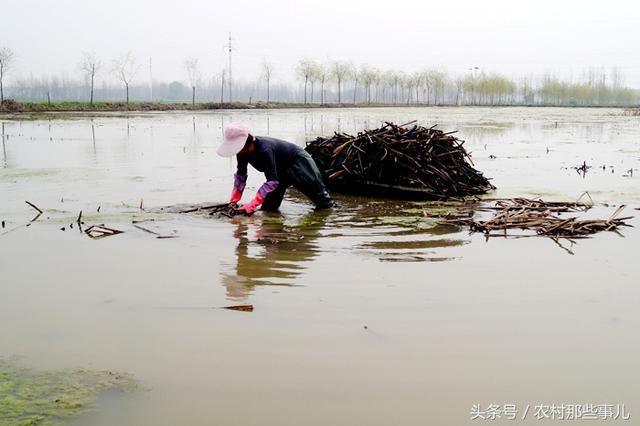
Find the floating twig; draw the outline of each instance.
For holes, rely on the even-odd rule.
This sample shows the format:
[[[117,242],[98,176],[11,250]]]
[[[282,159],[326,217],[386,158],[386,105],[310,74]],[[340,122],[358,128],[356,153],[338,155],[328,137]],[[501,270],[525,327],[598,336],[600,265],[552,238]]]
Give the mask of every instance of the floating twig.
[[[227,306],[221,308],[223,309],[246,312],[251,312],[254,310],[254,306],[251,304],[248,304],[244,305],[239,305]]]
[[[119,230],[107,227],[103,224],[98,225],[93,225],[86,229],[85,232],[88,236],[94,239],[99,239],[105,237],[119,234],[124,232]]]
[[[41,209],[34,204],[28,201],[25,201],[26,205],[27,204],[36,210],[40,214],[44,213],[43,212]]]
[[[133,226],[136,228],[148,233],[155,235],[160,235],[160,234],[154,231],[139,225],[135,223],[133,223]]]

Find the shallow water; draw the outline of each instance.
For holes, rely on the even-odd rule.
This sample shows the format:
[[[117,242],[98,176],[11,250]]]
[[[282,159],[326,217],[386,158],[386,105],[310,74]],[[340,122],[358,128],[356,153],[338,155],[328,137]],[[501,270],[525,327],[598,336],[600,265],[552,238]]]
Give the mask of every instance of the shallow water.
[[[0,163],[0,251],[0,356],[22,356],[25,364],[37,368],[87,367],[130,372],[151,390],[134,396],[104,398],[97,414],[77,419],[73,424],[374,425],[469,424],[472,404],[531,404],[532,412],[523,424],[538,424],[532,415],[534,404],[625,403],[632,414],[638,414],[640,345],[636,334],[640,324],[636,227],[564,245],[572,255],[548,239],[489,240],[456,227],[437,224],[437,216],[451,212],[452,206],[359,198],[335,194],[341,208],[327,213],[314,212],[301,195],[291,192],[279,213],[227,220],[156,212],[153,208],[181,203],[223,202],[228,197],[234,163],[214,155],[225,122],[246,120],[256,132],[303,143],[318,135],[378,126],[382,121],[438,123],[443,130],[458,129],[477,166],[499,187],[490,197],[541,196],[546,199],[574,200],[586,190],[599,205],[592,213],[607,218],[617,204],[626,204],[629,215],[639,206],[640,122],[618,110],[531,108],[376,108],[355,109],[158,113],[104,116],[65,115],[41,120],[2,119],[3,139]],[[81,209],[86,224],[103,223],[126,232],[100,240],[90,240],[73,225]],[[241,302],[255,305],[253,313],[215,309]],[[250,175],[247,197],[262,183],[256,172]],[[29,222],[36,212],[23,201],[29,200],[45,211],[36,222]],[[592,166],[583,177],[571,168],[585,162]]]

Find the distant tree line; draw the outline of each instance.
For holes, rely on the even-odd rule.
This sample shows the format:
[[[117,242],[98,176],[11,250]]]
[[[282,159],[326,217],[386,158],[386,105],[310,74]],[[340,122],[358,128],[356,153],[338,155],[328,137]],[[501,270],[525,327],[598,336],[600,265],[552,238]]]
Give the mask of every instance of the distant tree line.
[[[290,102],[309,104],[468,105],[538,105],[561,106],[636,106],[639,97],[637,91],[626,86],[621,72],[615,67],[607,72],[601,68],[593,68],[586,71],[581,79],[569,81],[550,74],[514,79],[474,67],[461,74],[453,75],[440,68],[433,67],[411,72],[400,70],[381,70],[366,64],[357,65],[347,61],[333,61],[321,62],[306,58],[300,60],[294,68],[295,81],[274,80],[281,72],[269,61],[263,59],[260,75],[253,81],[244,80],[229,82],[227,68],[214,73],[201,69],[197,58],[186,58],[184,62],[185,74],[171,83],[151,79],[150,71],[143,76],[140,65],[133,53],[123,53],[106,65],[93,53],[85,53],[81,56],[75,73],[40,77],[11,74],[10,84],[6,83],[7,77],[14,69],[15,53],[4,46],[0,51],[0,97],[26,101],[122,101],[223,102],[238,101],[251,103]],[[228,99],[228,93],[233,93],[233,99]]]

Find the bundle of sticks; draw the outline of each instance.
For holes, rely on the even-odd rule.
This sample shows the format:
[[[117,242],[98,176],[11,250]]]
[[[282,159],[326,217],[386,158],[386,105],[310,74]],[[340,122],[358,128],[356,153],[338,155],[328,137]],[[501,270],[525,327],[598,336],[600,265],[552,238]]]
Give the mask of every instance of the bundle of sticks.
[[[458,197],[485,193],[495,188],[483,174],[474,168],[472,160],[463,146],[464,142],[454,136],[455,131],[446,133],[432,126],[428,128],[416,125],[415,121],[401,125],[388,122],[381,128],[359,132],[356,136],[337,132],[330,138],[319,137],[307,143],[306,149],[315,161],[323,175],[328,186],[339,189],[347,189],[354,184],[379,184],[397,187],[416,189],[429,194],[436,198]]]
[[[218,215],[223,216],[230,218],[240,214],[237,209],[238,205],[234,203],[221,203],[223,204],[207,205],[203,205],[192,207],[185,209],[179,211],[179,213],[196,213],[205,212],[212,216]]]
[[[539,199],[535,200],[522,198],[516,198],[505,200],[497,200],[493,205],[483,208],[495,211],[494,215],[486,220],[479,220],[472,218],[460,218],[445,220],[446,223],[469,226],[472,231],[483,232],[488,236],[505,236],[508,230],[517,229],[534,231],[538,235],[559,238],[576,238],[585,237],[603,231],[615,231],[622,226],[632,226],[625,222],[632,217],[618,217],[625,207],[624,205],[619,206],[608,219],[581,219],[575,216],[567,217],[562,217],[561,214],[576,212],[583,212],[591,208],[593,204],[588,204],[576,202],[546,202]]]

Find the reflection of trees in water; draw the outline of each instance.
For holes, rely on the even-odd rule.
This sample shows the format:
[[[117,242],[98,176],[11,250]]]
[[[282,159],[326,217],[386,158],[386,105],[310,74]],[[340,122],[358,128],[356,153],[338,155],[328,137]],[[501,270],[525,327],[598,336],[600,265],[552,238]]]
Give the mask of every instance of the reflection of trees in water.
[[[236,249],[236,263],[235,272],[223,273],[222,282],[226,288],[228,297],[235,300],[244,300],[251,294],[256,286],[266,285],[275,286],[293,286],[306,268],[304,264],[312,261],[318,254],[318,241],[327,216],[327,212],[313,212],[303,216],[292,225],[283,216],[272,214],[261,216],[254,221],[241,218],[235,220],[234,236],[238,242]]]
[[[459,130],[464,140],[465,139],[472,139],[477,142],[482,141],[486,138],[492,138],[497,136],[501,136],[507,132],[512,131],[514,127],[514,123],[488,123],[484,124],[480,123],[481,124],[466,124],[468,125],[461,124],[453,128]]]

